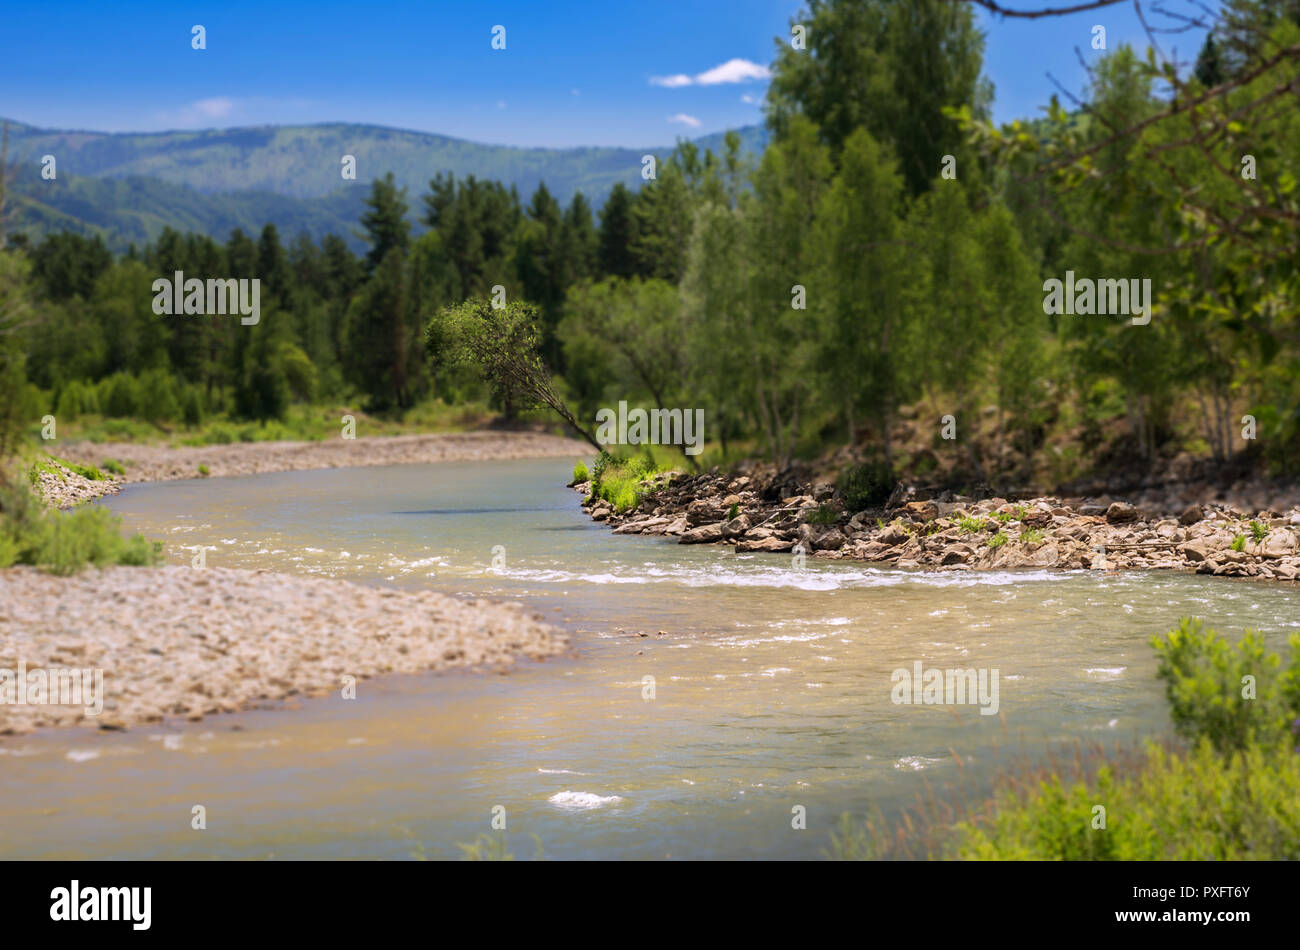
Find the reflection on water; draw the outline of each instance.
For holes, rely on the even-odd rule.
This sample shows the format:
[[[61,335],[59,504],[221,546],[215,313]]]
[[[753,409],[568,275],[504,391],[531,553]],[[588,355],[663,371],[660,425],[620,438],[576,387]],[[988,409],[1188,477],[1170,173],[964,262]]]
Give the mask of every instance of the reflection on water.
[[[785,555],[735,555],[726,548],[616,535],[586,519],[565,482],[570,465],[548,460],[315,471],[132,487],[108,502],[133,528],[167,540],[170,558],[183,563],[202,545],[209,565],[265,568],[527,602],[573,631],[577,656],[525,666],[508,676],[453,674],[386,678],[360,684],[357,701],[326,699],[122,734],[42,734],[0,742],[0,853],[8,857],[459,857],[455,845],[488,830],[494,805],[505,806],[511,850],[531,857],[535,832],[549,857],[816,857],[841,812],[894,807],[960,776],[988,782],[1009,748],[1034,753],[1059,740],[1120,740],[1169,732],[1149,638],[1192,613],[1233,634],[1258,626],[1278,642],[1300,623],[1294,591],[1184,575],[1021,572],[922,574],[809,558],[801,570]],[[919,661],[928,667],[998,669],[1000,716],[980,716],[978,706],[894,705],[889,674]],[[208,830],[190,830],[192,805],[207,807]],[[791,830],[792,806],[806,807],[808,831]]]

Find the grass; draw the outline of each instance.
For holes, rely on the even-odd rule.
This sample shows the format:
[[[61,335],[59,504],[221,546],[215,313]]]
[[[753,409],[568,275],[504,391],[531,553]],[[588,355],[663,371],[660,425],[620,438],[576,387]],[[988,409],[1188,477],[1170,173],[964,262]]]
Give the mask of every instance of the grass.
[[[31,565],[59,575],[73,574],[87,566],[133,565],[146,566],[161,563],[161,542],[150,542],[139,534],[126,538],[121,532],[121,520],[106,509],[92,506],[61,512],[44,509],[28,487],[17,482],[0,486],[0,568],[16,565]]]
[[[581,484],[590,480],[590,474],[584,462],[580,461],[575,464],[572,475],[570,486]]]
[[[1249,529],[1253,539],[1256,543],[1260,543],[1267,537],[1270,532],[1269,527],[1255,520],[1249,521]]]
[[[1244,534],[1238,534],[1231,543],[1230,548],[1234,551],[1243,551],[1245,546],[1246,538]]]
[[[635,509],[643,497],[653,489],[651,478],[663,470],[649,453],[629,458],[617,457],[603,452],[595,462],[591,470],[592,497],[607,501],[619,514]]]
[[[108,479],[101,470],[93,466],[85,466],[52,456],[47,458],[38,456],[33,462],[28,472],[28,479],[30,484],[35,485],[39,480],[41,474],[51,474],[61,481],[66,481],[67,477],[65,469],[91,481],[102,481]]]
[[[197,467],[198,474],[202,477],[208,477],[210,474],[210,469],[206,464],[200,463]]]
[[[963,516],[957,519],[957,523],[961,530],[966,533],[976,533],[987,529],[989,525],[986,519],[975,517]]]
[[[282,419],[263,423],[237,419],[221,413],[209,415],[200,425],[188,427],[178,421],[153,423],[135,417],[117,418],[88,414],[66,419],[59,416],[60,437],[97,443],[126,442],[188,446],[270,441],[318,441],[341,437],[344,415],[353,416],[356,436],[415,434],[430,432],[461,432],[482,428],[497,416],[486,404],[475,402],[451,407],[439,398],[419,404],[400,414],[370,415],[359,409],[336,403],[293,404]],[[524,414],[520,422],[551,421],[549,417],[539,412]],[[35,443],[39,445],[39,430],[30,433]]]
[[[1021,543],[1028,544],[1033,544],[1042,542],[1046,536],[1041,529],[1034,529],[1028,529],[1021,531],[1020,536]]]
[[[987,546],[994,549],[999,548],[1007,543],[1009,539],[1007,535],[1001,531],[997,531],[987,542]]]
[[[1140,748],[1075,745],[1073,761],[1061,760],[1049,746],[1046,764],[1022,761],[994,780],[992,798],[967,777],[941,801],[932,790],[893,822],[886,822],[878,809],[863,821],[844,817],[830,840],[829,857],[842,859],[947,858],[986,860],[1293,860],[1300,858],[1300,672],[1300,634],[1289,637],[1289,658],[1268,651],[1262,634],[1249,631],[1235,644],[1193,619],[1184,619],[1177,628],[1150,641],[1160,660],[1156,676],[1164,683],[1175,730],[1188,744],[1150,741]],[[1258,676],[1258,697],[1242,695],[1243,676]]]
[[[108,458],[101,461],[101,468],[108,473],[119,476],[125,476],[125,468],[123,464],[112,458]]]

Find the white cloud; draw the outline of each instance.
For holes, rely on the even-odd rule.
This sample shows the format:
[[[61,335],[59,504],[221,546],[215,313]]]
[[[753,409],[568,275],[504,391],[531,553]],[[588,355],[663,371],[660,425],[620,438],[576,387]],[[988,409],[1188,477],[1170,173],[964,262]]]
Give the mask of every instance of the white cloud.
[[[696,129],[701,125],[701,121],[697,118],[683,113],[678,114],[668,117],[668,121],[674,123],[680,123]]]
[[[752,105],[758,105],[760,101],[758,98],[750,94],[743,94],[739,99],[744,103]]]
[[[695,81],[701,85],[711,85],[727,83],[735,83],[766,79],[770,78],[770,72],[767,67],[744,59],[734,58],[725,63],[698,75]]]
[[[649,84],[669,88],[675,88],[692,85],[693,81],[690,77],[684,74],[677,74],[672,76],[660,77],[651,77]]]
[[[768,68],[760,64],[740,58],[735,58],[693,77],[683,74],[658,77],[651,77],[649,84],[669,88],[676,88],[693,85],[712,85],[737,83],[769,79],[771,74]]]
[[[219,96],[195,101],[173,110],[166,110],[155,113],[156,120],[165,127],[184,128],[197,128],[209,126],[215,121],[230,118],[237,110],[236,102],[229,97]]]
[[[189,107],[202,116],[209,118],[222,118],[228,116],[234,108],[234,102],[228,97],[213,97],[195,102]]]

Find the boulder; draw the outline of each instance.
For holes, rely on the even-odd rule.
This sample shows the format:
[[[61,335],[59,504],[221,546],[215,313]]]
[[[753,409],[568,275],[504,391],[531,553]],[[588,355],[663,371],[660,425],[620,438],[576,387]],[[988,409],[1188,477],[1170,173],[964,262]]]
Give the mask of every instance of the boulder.
[[[1183,526],[1188,526],[1196,523],[1202,520],[1204,514],[1201,506],[1193,504],[1184,509],[1179,518],[1179,524]]]
[[[1105,512],[1105,519],[1112,524],[1132,523],[1140,519],[1140,514],[1135,507],[1124,502],[1112,502]]]
[[[755,552],[789,552],[794,544],[793,540],[783,539],[773,536],[769,536],[758,539],[752,539],[742,538],[736,542],[735,549],[736,553]]]
[[[837,528],[831,528],[830,530],[822,533],[814,540],[813,545],[814,549],[818,551],[825,551],[838,550],[846,544],[847,540],[842,532]]]
[[[934,521],[939,515],[937,504],[929,501],[915,501],[906,503],[903,507],[905,513],[914,520],[925,522]]]
[[[679,539],[679,543],[684,544],[711,543],[722,540],[724,527],[722,521],[692,528],[682,533]]]

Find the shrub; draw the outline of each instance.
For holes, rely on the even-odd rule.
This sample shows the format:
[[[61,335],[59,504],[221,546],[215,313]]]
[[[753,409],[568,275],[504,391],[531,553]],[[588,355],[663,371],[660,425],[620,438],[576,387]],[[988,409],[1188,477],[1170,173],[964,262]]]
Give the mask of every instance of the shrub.
[[[1186,618],[1165,637],[1154,637],[1151,642],[1161,661],[1156,675],[1165,682],[1171,717],[1178,733],[1192,739],[1207,738],[1219,752],[1239,750],[1255,740],[1271,743],[1287,733],[1300,713],[1300,634],[1291,635],[1289,664],[1284,668],[1281,657],[1265,648],[1262,633],[1250,630],[1234,645],[1198,620]]]
[[[101,468],[105,471],[118,476],[125,476],[125,469],[123,465],[114,459],[110,458],[101,461]]]
[[[637,456],[631,459],[621,459],[602,452],[594,464],[592,475],[592,496],[608,501],[617,512],[621,513],[635,508],[648,489],[642,483],[657,472],[657,467],[653,459],[647,455]]]
[[[161,561],[161,542],[150,542],[138,534],[126,539],[121,533],[120,519],[104,508],[89,506],[65,512],[45,511],[26,487],[19,484],[7,484],[0,488],[0,568],[16,564],[32,565],[57,574],[72,574],[89,564],[99,567],[111,565],[151,565]]]
[[[996,549],[1006,544],[1009,540],[1007,535],[1001,531],[997,531],[987,542],[988,547]]]
[[[1244,535],[1237,535],[1232,542],[1230,546],[1231,550],[1240,552],[1244,550],[1245,543],[1246,539]]]
[[[584,462],[580,461],[575,464],[573,471],[573,476],[569,485],[574,486],[590,480],[590,475]]]
[[[163,370],[155,369],[148,371],[141,376],[139,384],[139,414],[151,422],[156,423],[174,420],[181,415],[179,404],[176,398],[174,385],[170,374]]]
[[[94,387],[75,380],[65,386],[59,396],[55,412],[56,416],[61,419],[71,419],[82,415],[96,413],[100,410]]]
[[[841,472],[837,484],[838,489],[848,511],[855,512],[871,508],[883,507],[894,489],[894,478],[891,469],[882,460],[849,467]]]
[[[1030,529],[1022,530],[1020,534],[1020,542],[1027,544],[1039,543],[1044,540],[1046,534],[1040,529],[1032,528]]]
[[[1256,543],[1260,543],[1267,537],[1270,532],[1269,527],[1255,520],[1249,522],[1249,527],[1253,539]]]
[[[206,464],[200,463],[197,467],[198,474],[202,477],[208,477],[210,474],[210,469]]]
[[[726,518],[729,521],[733,520],[739,516],[739,504],[733,503],[728,510]]]
[[[182,401],[182,421],[187,428],[196,428],[202,425],[204,413],[198,387],[192,386],[186,388]]]
[[[1300,857],[1300,757],[1284,746],[1254,745],[1225,757],[1216,753],[1207,739],[1185,756],[1151,745],[1137,772],[1119,779],[1105,766],[1091,779],[1066,785],[1059,776],[998,795],[996,814],[987,823],[975,821],[958,823],[952,850],[958,857],[979,859],[1088,860],[1294,860]],[[1094,806],[1103,802],[1109,819],[1105,829],[1093,829]]]
[[[957,519],[957,523],[963,532],[968,533],[976,533],[987,529],[989,526],[988,522],[982,518],[966,516],[962,516]]]
[[[135,416],[140,414],[141,399],[139,386],[135,378],[125,373],[116,373],[101,384],[104,388],[105,395],[101,402],[104,414],[109,417],[120,418]]]

